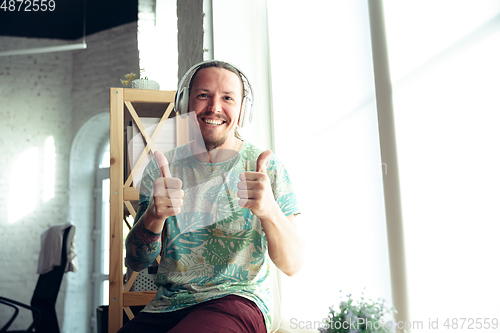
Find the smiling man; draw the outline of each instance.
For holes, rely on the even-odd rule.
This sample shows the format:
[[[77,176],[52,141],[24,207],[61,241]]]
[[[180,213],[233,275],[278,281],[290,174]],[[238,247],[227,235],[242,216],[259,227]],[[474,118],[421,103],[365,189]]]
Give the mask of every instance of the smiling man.
[[[304,244],[295,226],[295,217],[299,212],[289,177],[282,163],[269,150],[263,151],[241,138],[236,129],[247,123],[252,111],[252,90],[246,76],[234,66],[221,61],[208,61],[192,67],[181,81],[177,94],[176,109],[181,115],[189,113],[191,125],[196,128],[193,141],[164,154],[155,151],[155,158],[144,171],[139,206],[134,227],[126,239],[127,265],[137,271],[146,268],[161,254],[161,258],[156,281],[158,291],[155,297],[136,318],[123,327],[120,332],[263,332],[270,331],[272,298],[269,288],[269,259],[286,275],[295,275],[303,265]]]
[[[217,148],[226,149],[237,151],[243,142],[235,137],[235,132],[240,113],[243,96],[243,85],[238,75],[230,71],[222,68],[214,67],[206,67],[198,70],[195,76],[191,81],[189,101],[190,110],[194,111],[200,128],[200,132],[196,131],[197,135],[201,132],[202,137],[196,135],[198,149],[204,150],[200,140],[203,140],[206,150],[211,151]]]

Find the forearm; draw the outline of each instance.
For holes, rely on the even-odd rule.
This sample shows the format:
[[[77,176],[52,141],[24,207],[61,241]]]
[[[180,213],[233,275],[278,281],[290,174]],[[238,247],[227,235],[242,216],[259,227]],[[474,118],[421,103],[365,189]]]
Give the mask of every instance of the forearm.
[[[141,215],[128,235],[125,242],[126,248],[126,265],[136,271],[139,271],[147,267],[160,255],[161,247],[161,229],[155,228],[148,228],[146,221],[150,220],[147,213],[141,214]]]
[[[281,271],[289,276],[293,276],[302,268],[304,261],[305,244],[295,225],[295,218],[293,215],[286,217],[281,210],[277,207],[270,218],[260,219],[265,232],[268,244],[268,252],[270,257],[273,262]]]

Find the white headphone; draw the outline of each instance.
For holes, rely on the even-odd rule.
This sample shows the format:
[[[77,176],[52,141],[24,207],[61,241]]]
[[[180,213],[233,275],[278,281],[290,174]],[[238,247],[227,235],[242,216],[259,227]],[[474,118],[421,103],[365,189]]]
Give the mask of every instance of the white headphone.
[[[253,108],[253,91],[248,79],[247,78],[244,73],[235,66],[226,62],[214,60],[208,60],[197,64],[191,67],[182,78],[179,83],[176,95],[174,109],[182,118],[186,117],[189,111],[188,109],[189,101],[189,88],[193,77],[199,69],[211,67],[225,66],[230,68],[239,74],[239,76],[243,84],[243,97],[238,125],[239,127],[243,127],[248,122],[252,122]]]

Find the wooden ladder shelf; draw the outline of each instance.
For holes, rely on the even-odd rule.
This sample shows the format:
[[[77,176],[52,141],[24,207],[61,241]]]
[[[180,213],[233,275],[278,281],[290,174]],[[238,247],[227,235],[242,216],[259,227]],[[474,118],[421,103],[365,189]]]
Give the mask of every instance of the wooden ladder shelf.
[[[146,305],[155,295],[156,291],[130,291],[132,285],[137,276],[137,272],[133,273],[125,286],[124,284],[123,253],[123,227],[125,223],[131,229],[131,225],[125,220],[124,208],[134,217],[136,213],[133,203],[139,199],[139,194],[133,186],[133,180],[140,168],[138,167],[146,159],[148,154],[155,151],[155,142],[166,119],[172,118],[176,91],[164,91],[118,88],[110,88],[110,229],[109,296],[108,333],[115,333],[122,327],[124,310],[129,318],[134,318],[130,306]],[[135,165],[127,166],[125,140],[126,124],[131,121],[136,124],[145,142],[145,146]],[[175,145],[179,146],[187,143],[189,139],[188,120],[175,117]],[[162,118],[151,136],[147,133],[140,117],[155,117]]]

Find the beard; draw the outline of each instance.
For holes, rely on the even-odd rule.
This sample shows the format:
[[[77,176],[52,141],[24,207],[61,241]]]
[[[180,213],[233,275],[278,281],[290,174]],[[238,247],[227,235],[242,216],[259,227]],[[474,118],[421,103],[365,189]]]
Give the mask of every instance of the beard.
[[[202,138],[198,138],[198,143],[203,143],[207,151],[211,151],[219,147],[225,143],[227,139],[228,136],[227,133],[223,135],[216,138],[208,137],[207,136],[207,135],[202,134]],[[204,142],[199,142],[202,141]]]
[[[196,140],[197,140],[199,144],[203,144],[207,151],[211,151],[219,147],[225,143],[228,137],[228,133],[224,133],[218,135],[214,133],[204,133],[200,131],[202,137],[197,136]],[[214,116],[213,112],[205,112],[197,116],[198,121],[203,121],[201,118],[209,116]],[[223,120],[227,125],[228,121],[225,117],[217,116],[216,118]]]

